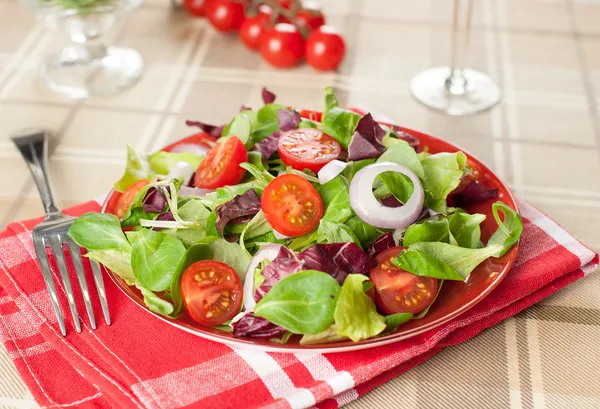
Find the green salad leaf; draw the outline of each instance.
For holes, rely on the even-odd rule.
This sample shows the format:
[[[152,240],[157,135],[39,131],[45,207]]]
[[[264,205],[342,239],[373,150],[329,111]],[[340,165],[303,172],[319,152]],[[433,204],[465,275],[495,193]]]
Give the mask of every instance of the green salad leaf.
[[[201,199],[195,198],[190,198],[185,200],[181,200],[178,204],[178,215],[185,221],[195,222],[192,228],[168,229],[163,230],[164,233],[172,235],[180,240],[187,247],[188,247],[196,243],[201,239],[214,234],[210,234],[207,232],[208,228],[208,223],[213,213],[201,203]]]
[[[155,173],[163,175],[168,175],[178,162],[185,162],[191,165],[196,171],[204,157],[198,156],[190,152],[183,152],[179,153],[162,151],[158,151],[149,156],[149,162],[152,169]]]
[[[294,238],[288,246],[292,250],[296,251],[300,251],[305,249],[316,243],[319,235],[317,229],[304,235]]]
[[[444,152],[432,155],[424,156],[421,159],[424,172],[423,185],[426,191],[426,205],[435,211],[444,213],[447,210],[446,201],[447,196],[459,185],[467,159],[466,155],[460,151],[453,153]]]
[[[326,207],[324,203],[324,212],[321,220],[343,223],[352,215],[352,208],[350,204],[349,193],[348,188],[344,185],[343,187],[339,186],[338,193],[329,200]]]
[[[151,175],[149,170],[144,162],[137,153],[131,146],[127,146],[127,161],[125,171],[120,180],[115,183],[114,187],[118,192],[123,192],[136,182],[143,179],[150,179]]]
[[[322,119],[323,131],[335,139],[341,145],[343,149],[347,149],[356,127],[357,123],[361,119],[361,115],[354,112],[337,107],[332,107]]]
[[[135,281],[135,278],[131,263],[131,247],[127,250],[112,250],[108,249],[100,250],[92,250],[87,252],[85,256],[92,260],[102,264],[108,269],[116,274],[124,280],[131,286]]]
[[[222,238],[218,238],[210,243],[213,253],[213,259],[224,263],[231,267],[236,271],[243,283],[245,277],[246,271],[250,262],[251,258],[247,252],[237,242],[231,243]]]
[[[373,159],[365,159],[357,161],[351,161],[347,162],[347,165],[342,174],[347,180],[349,183],[353,179],[354,175],[360,170],[366,166],[373,164],[377,160]]]
[[[259,142],[279,129],[278,111],[287,109],[284,105],[272,103],[270,104],[265,104],[257,113],[257,120],[256,124],[252,129],[252,135],[255,142]]]
[[[405,166],[407,168],[415,173],[420,179],[424,179],[425,175],[424,167],[418,157],[416,152],[407,142],[398,139],[377,159],[377,163],[390,162]]]
[[[98,250],[121,250],[127,252],[131,252],[131,246],[123,232],[119,220],[116,216],[109,214],[89,212],[83,215],[75,220],[69,229],[68,236],[78,245],[85,248],[89,251]]]
[[[334,92],[332,87],[326,87],[325,90],[324,107],[322,115],[326,116],[332,108],[334,108],[338,107],[339,103],[337,98]]]
[[[414,317],[412,313],[398,313],[394,314],[385,316],[386,332],[393,332],[401,325],[407,322]]]
[[[461,209],[457,209],[454,213],[448,216],[450,232],[456,243],[449,243],[452,244],[457,244],[462,247],[469,248],[476,248],[480,246],[481,229],[480,228],[481,223],[486,219],[485,215],[476,213],[474,214],[470,214]]]
[[[360,243],[361,247],[366,248],[366,246],[378,237],[379,233],[375,227],[366,223],[356,215],[352,215],[345,223],[351,230]]]
[[[324,211],[326,211],[329,206],[334,200],[337,196],[337,200],[341,200],[349,195],[348,182],[343,176],[339,175],[334,178],[330,181],[318,187],[317,191],[322,200],[323,204]]]
[[[374,303],[369,296],[366,295],[363,289],[363,282],[368,280],[368,277],[360,274],[349,274],[345,280],[340,292],[334,315],[335,324],[337,328],[337,334],[341,336],[345,336],[356,342],[361,340],[370,338],[384,331],[386,327],[385,319],[377,311]]]
[[[251,147],[254,143],[251,137],[252,129],[252,121],[255,117],[253,111],[242,111],[237,114],[228,125],[224,128],[222,133],[221,142],[232,136],[238,137],[247,147]]]
[[[340,293],[340,287],[337,281],[329,274],[313,270],[306,270],[287,276],[275,284],[271,289],[257,304],[254,311],[255,315],[265,318],[275,324],[283,327],[288,331],[298,334],[316,334],[323,331],[333,324],[337,300]]]
[[[448,219],[443,218],[439,220],[427,220],[417,224],[410,225],[407,229],[404,235],[403,242],[403,246],[409,246],[415,243],[422,242],[440,242],[449,243],[450,232]]]
[[[300,345],[305,345],[318,344],[329,343],[334,342],[345,341],[349,339],[347,336],[339,335],[337,326],[334,324],[325,330],[317,334],[305,334],[299,341]]]
[[[523,223],[519,214],[514,210],[501,201],[497,201],[492,206],[493,216],[498,224],[498,228],[488,241],[487,246],[500,245],[502,248],[495,257],[502,257],[519,239],[523,230]],[[499,211],[504,217],[504,221],[502,221],[499,215]]]
[[[329,244],[338,243],[354,242],[361,247],[361,243],[355,235],[350,227],[342,223],[329,221],[321,219],[317,233],[317,242],[321,244],[325,243]]]
[[[414,185],[408,176],[397,172],[388,171],[380,174],[376,179],[374,184],[375,188],[374,194],[376,198],[382,199],[392,195],[402,203],[406,203],[410,198],[414,190]]]
[[[187,249],[181,258],[175,270],[170,283],[170,291],[173,302],[173,310],[168,314],[176,318],[181,313],[183,306],[183,302],[181,292],[181,281],[183,274],[187,268],[196,262],[203,260],[208,260],[212,259],[212,250],[210,246],[206,244],[195,244]]]
[[[186,250],[180,240],[168,234],[147,229],[141,229],[132,244],[132,250],[131,261],[134,275],[137,281],[144,287],[153,291],[163,291],[169,287],[176,268],[181,258]]]
[[[403,269],[416,275],[441,279],[463,281],[467,278],[463,276],[447,263],[439,260],[433,256],[419,250],[409,247],[409,250],[405,251],[400,254],[393,260],[393,264]],[[437,244],[446,244],[444,243],[434,243]],[[425,244],[422,241],[420,244]]]
[[[306,128],[318,128],[318,126],[316,122],[309,120],[303,119],[299,122],[298,127],[299,129]]]
[[[144,302],[148,308],[152,311],[163,315],[168,316],[172,315],[174,311],[174,305],[170,302],[163,299],[153,292],[144,287],[136,281],[135,285],[140,291],[142,293]]]

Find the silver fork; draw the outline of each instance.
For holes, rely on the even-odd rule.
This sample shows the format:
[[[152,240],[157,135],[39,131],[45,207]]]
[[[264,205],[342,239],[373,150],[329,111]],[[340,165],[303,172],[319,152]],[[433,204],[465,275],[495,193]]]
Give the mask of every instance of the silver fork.
[[[84,272],[80,249],[67,235],[68,230],[75,218],[62,213],[56,203],[51,188],[47,165],[48,135],[47,130],[36,128],[19,130],[11,138],[17,146],[30,169],[42,200],[46,216],[44,220],[33,229],[33,241],[36,254],[62,334],[66,335],[65,325],[58,301],[58,297],[45,247],[49,247],[54,255],[67,297],[70,309],[77,332],[81,332],[81,325],[67,268],[67,258],[63,250],[63,244],[68,247],[84,301],[92,330],[96,328],[96,323],[90,300],[90,296]],[[90,260],[94,279],[106,323],[110,326],[110,319],[103,280],[99,265],[95,262]]]

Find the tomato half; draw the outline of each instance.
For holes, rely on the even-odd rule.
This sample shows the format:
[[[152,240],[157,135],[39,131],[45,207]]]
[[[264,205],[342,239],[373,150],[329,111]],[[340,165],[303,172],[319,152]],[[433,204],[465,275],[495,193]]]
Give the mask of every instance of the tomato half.
[[[416,314],[426,308],[433,300],[436,294],[438,285],[438,280],[434,278],[418,276],[397,267],[390,261],[403,251],[404,247],[394,247],[383,252],[376,257],[378,265],[369,271],[370,278],[374,284],[375,288],[375,301],[379,309],[387,314],[392,314],[404,312]]]
[[[301,61],[304,54],[304,39],[296,26],[286,23],[277,23],[274,27],[263,34],[260,43],[260,50],[261,54],[266,61],[272,65],[279,68],[289,68],[295,66]]]
[[[149,181],[144,179],[136,182],[127,189],[119,198],[114,209],[107,209],[107,212],[114,213],[120,220],[126,215],[129,208],[135,199],[140,190],[144,187],[149,184]]]
[[[318,111],[302,109],[300,112],[301,117],[307,119],[312,120],[317,122],[321,122],[322,120],[322,113]],[[363,115],[365,114],[360,114]]]
[[[340,156],[341,148],[338,142],[328,135],[317,129],[311,128],[303,128],[285,132],[280,137],[278,141],[278,152],[283,162],[287,165],[299,170],[308,169],[316,173],[326,164]]]
[[[266,186],[261,199],[261,207],[268,222],[274,229],[283,234],[292,237],[300,236],[309,232],[317,226],[323,214],[323,203],[316,189],[305,179],[300,176],[291,174],[286,174],[277,177]]]
[[[306,61],[313,67],[322,71],[336,70],[343,60],[345,55],[345,43],[341,36],[330,26],[322,26],[311,33],[306,42]]]
[[[244,175],[245,170],[238,165],[248,161],[248,155],[245,146],[239,138],[233,136],[222,142],[217,143],[207,154],[201,163],[194,177],[194,185],[199,188],[214,189],[228,185],[233,185],[238,183]]]
[[[215,145],[216,139],[203,131],[197,133],[184,138],[168,146],[162,150],[166,152],[171,152],[181,145],[199,145],[206,148],[211,148]]]
[[[215,29],[222,32],[229,32],[237,30],[240,28],[244,20],[244,5],[240,2],[236,2],[228,0],[211,0],[205,7],[205,12],[207,17]]]
[[[242,285],[239,277],[233,268],[221,262],[212,260],[203,260],[192,264],[183,274],[181,284],[181,291],[184,304],[187,312],[193,320],[203,325],[212,326],[220,325],[234,317],[240,310],[243,294]]]

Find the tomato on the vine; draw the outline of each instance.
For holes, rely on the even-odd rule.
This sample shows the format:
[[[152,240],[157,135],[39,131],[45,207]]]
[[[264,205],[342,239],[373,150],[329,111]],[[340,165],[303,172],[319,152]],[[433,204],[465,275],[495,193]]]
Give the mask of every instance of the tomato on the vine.
[[[221,262],[213,260],[203,260],[190,265],[183,274],[181,284],[181,292],[184,305],[189,316],[200,324],[210,326],[220,325],[234,317],[239,312],[242,301],[242,286],[239,276],[233,268]]]
[[[336,70],[343,60],[345,55],[345,43],[341,36],[331,26],[321,26],[310,34],[306,43],[306,59],[309,64],[318,70],[325,71]]]
[[[248,48],[256,50],[259,48],[262,37],[265,31],[271,28],[271,21],[273,13],[273,9],[265,4],[259,6],[258,14],[255,16],[246,17],[240,29],[240,37],[242,41]]]
[[[285,132],[280,137],[278,141],[278,152],[282,160],[286,165],[298,170],[308,169],[316,173],[324,166],[331,161],[338,158],[341,152],[341,148],[338,142],[330,136],[317,129],[311,128],[303,128]]]
[[[269,224],[280,233],[292,237],[298,237],[311,231],[318,225],[323,213],[323,203],[316,189],[305,179],[300,176],[292,174],[286,174],[277,177],[266,186],[261,199],[261,208]]]
[[[223,141],[218,143],[210,150],[202,161],[194,177],[194,186],[207,189],[214,189],[228,185],[233,185],[238,183],[243,177],[245,170],[238,165],[248,161],[248,154],[245,146],[239,138],[233,136]]]
[[[213,26],[218,30],[222,32],[228,32],[238,30],[241,26],[244,20],[244,5],[240,2],[236,2],[229,0],[210,0],[205,7],[205,12],[207,17]]]
[[[295,66],[301,61],[304,54],[304,39],[296,26],[286,23],[277,23],[274,27],[263,34],[260,44],[260,50],[261,54],[266,61],[272,65],[279,68],[289,68]]]
[[[198,17],[205,17],[205,10],[206,4],[208,0],[183,0],[183,8],[191,15]]]
[[[394,247],[384,251],[376,257],[378,263],[377,266],[370,270],[369,275],[375,289],[375,303],[381,311],[387,314],[404,313],[418,313],[427,307],[433,300],[436,294],[438,285],[438,280],[434,278],[419,276],[406,271],[396,266],[392,263],[392,259],[403,251],[405,247]]]
[[[314,8],[309,8],[307,7],[302,9],[296,14],[295,18],[297,23],[302,25],[310,30],[315,30],[324,25],[325,23],[325,17],[320,9]]]

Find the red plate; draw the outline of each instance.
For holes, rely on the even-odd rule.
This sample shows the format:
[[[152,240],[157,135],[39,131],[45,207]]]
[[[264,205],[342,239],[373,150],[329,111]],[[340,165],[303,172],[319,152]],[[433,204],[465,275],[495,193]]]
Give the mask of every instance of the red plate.
[[[486,297],[507,275],[516,258],[519,242],[506,255],[498,259],[488,259],[473,271],[466,282],[446,281],[438,297],[424,318],[410,321],[399,327],[395,333],[389,335],[357,342],[349,341],[315,345],[299,345],[299,336],[292,337],[287,344],[282,345],[265,339],[236,338],[230,333],[197,324],[183,313],[178,319],[173,320],[150,311],[144,304],[142,294],[134,287],[130,287],[115,274],[109,271],[109,275],[121,290],[134,302],[146,311],[174,326],[193,334],[218,342],[270,351],[285,352],[294,352],[309,350],[325,353],[342,352],[375,347],[408,338],[424,332],[450,321],[471,308]],[[496,199],[464,207],[470,213],[481,213],[487,216],[481,226],[482,240],[485,243],[497,227],[490,208],[494,201],[501,200],[510,207],[518,211],[517,203],[507,187],[491,170],[466,151],[442,139],[413,130],[401,128],[406,132],[418,138],[422,146],[428,146],[430,153],[463,151],[468,157],[479,165],[483,173],[483,183],[489,189],[498,188],[498,195]],[[103,213],[117,199],[119,194],[113,191],[108,197],[103,207]],[[169,150],[172,145],[164,149]]]

